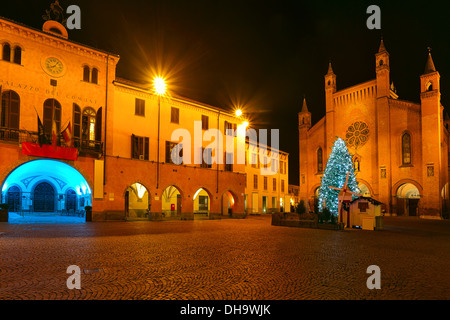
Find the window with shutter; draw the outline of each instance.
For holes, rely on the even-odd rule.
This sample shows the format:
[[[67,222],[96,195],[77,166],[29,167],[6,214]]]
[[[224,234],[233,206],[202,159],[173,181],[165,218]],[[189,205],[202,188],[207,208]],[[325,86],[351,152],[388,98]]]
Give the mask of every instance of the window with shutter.
[[[2,57],[4,61],[9,61],[10,63],[11,59],[11,46],[7,43],[3,45],[3,57]]]
[[[166,143],[166,163],[175,164],[181,164],[182,159],[183,155],[183,148],[182,144],[170,142],[168,140]],[[172,159],[172,153],[175,148],[175,157],[176,158]]]
[[[90,68],[88,66],[84,66],[83,69],[83,81],[88,82],[90,82]]]
[[[1,110],[0,109],[1,117],[1,121],[0,126],[18,130],[20,125],[20,97],[16,92],[12,91],[7,91],[2,93]]]
[[[201,167],[204,168],[212,168],[212,150],[211,148],[207,148],[207,149],[202,148],[202,162]]]
[[[20,47],[16,47],[14,50],[14,63],[21,65],[22,61],[22,49]]]
[[[208,130],[209,128],[209,117],[207,116],[202,115],[202,130]]]
[[[171,113],[171,123],[178,124],[179,124],[179,109],[177,108],[173,108],[172,106]]]
[[[149,159],[149,138],[147,137],[140,137],[133,135],[132,136],[132,158],[135,159],[144,160],[148,161]]]
[[[230,123],[227,121],[225,121],[225,134],[229,136],[234,136],[236,135],[236,131],[237,125],[232,123]]]
[[[57,129],[57,132],[60,132],[61,126],[61,105],[57,100],[53,99],[49,99],[44,102],[44,116],[43,120],[44,130],[45,134],[49,136],[50,137],[52,133],[53,120],[55,120]]]
[[[94,68],[92,71],[92,75],[91,82],[95,84],[98,84],[98,69]]]
[[[140,99],[136,98],[135,101],[135,115],[140,116],[146,117],[145,116],[145,100]]]

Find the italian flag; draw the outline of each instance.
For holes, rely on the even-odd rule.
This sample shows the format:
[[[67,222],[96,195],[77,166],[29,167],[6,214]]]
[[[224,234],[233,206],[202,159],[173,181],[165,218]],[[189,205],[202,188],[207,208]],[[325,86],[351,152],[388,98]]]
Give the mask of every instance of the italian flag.
[[[56,121],[53,120],[52,131],[52,144],[55,148],[57,145],[57,128]]]
[[[71,124],[70,121],[67,127],[62,133],[62,135],[65,141],[67,147],[72,148],[73,148],[73,142],[72,135]]]

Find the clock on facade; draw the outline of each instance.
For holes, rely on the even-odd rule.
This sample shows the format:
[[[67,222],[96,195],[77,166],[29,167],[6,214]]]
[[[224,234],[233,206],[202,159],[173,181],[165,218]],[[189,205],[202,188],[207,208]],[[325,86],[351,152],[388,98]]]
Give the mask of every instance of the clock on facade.
[[[42,66],[45,72],[50,75],[55,77],[56,76],[63,76],[63,75],[65,71],[65,67],[63,63],[58,59],[54,57],[51,57],[44,59],[42,63],[43,64]]]

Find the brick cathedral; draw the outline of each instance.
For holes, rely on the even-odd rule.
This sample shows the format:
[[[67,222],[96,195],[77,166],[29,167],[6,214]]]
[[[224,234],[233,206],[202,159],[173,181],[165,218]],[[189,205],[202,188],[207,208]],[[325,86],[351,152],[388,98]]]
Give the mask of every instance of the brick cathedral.
[[[390,78],[390,56],[382,39],[379,49],[375,56],[375,69],[377,78],[337,91],[337,77],[330,62],[327,74],[325,76],[326,116],[312,126],[311,115],[305,100],[299,116],[299,132],[300,196],[312,205],[317,196],[321,181],[331,149],[336,137],[344,139],[352,156],[358,185],[362,195],[369,196],[381,201],[386,215],[413,216],[424,218],[448,218],[449,198],[448,190],[449,146],[448,141],[449,135],[448,124],[450,120],[444,113],[444,108],[441,103],[440,76],[429,52],[424,71],[420,78],[420,103],[400,99]]]

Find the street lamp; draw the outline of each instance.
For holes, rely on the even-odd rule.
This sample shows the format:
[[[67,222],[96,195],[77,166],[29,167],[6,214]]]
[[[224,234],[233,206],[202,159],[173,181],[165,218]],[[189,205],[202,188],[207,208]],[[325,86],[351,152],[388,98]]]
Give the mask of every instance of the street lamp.
[[[160,77],[156,77],[154,80],[154,89],[156,93],[158,96],[158,136],[157,157],[157,189],[159,189],[159,181],[160,161],[160,129],[161,107],[161,96],[165,95],[166,93],[167,88],[166,83],[164,79]]]
[[[166,83],[164,79],[160,77],[156,77],[154,80],[154,89],[156,93],[160,96],[164,95],[166,93],[166,89],[167,89]]]

